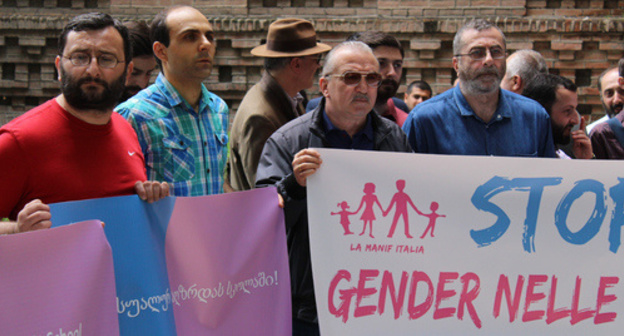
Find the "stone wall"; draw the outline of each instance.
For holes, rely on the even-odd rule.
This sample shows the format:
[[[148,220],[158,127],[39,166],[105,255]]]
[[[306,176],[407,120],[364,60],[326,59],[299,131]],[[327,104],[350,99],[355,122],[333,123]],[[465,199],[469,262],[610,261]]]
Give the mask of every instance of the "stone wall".
[[[601,72],[624,56],[624,0],[605,1],[600,0],[354,0],[142,0],[0,0],[0,125],[59,93],[54,65],[58,33],[71,17],[84,12],[99,11],[110,13],[122,20],[139,20],[150,21],[157,12],[175,3],[192,5],[207,15],[217,33],[218,43],[215,69],[206,83],[210,90],[224,98],[234,113],[245,92],[260,79],[263,60],[250,55],[251,48],[264,42],[268,25],[277,18],[291,16],[302,17],[313,21],[321,41],[334,45],[354,32],[375,29],[394,34],[402,43],[406,51],[404,77],[400,91],[405,91],[405,83],[424,78],[438,94],[449,88],[456,76],[451,66],[453,36],[458,28],[471,18],[482,17],[497,23],[507,35],[509,52],[519,49],[535,49],[544,55],[552,72],[568,77],[579,86],[579,111],[595,120],[603,114],[596,85]],[[316,87],[308,91],[310,96],[318,95]]]

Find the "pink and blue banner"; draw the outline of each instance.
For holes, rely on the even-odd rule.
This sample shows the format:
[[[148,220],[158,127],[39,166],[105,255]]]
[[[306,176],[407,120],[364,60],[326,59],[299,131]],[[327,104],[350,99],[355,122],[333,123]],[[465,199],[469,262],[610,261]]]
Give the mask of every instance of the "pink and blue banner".
[[[74,336],[91,335],[113,336],[119,334],[118,317],[115,308],[115,280],[113,272],[113,259],[110,246],[107,242],[100,221],[88,221],[57,228],[0,237],[0,334],[5,335],[49,336],[56,335]]]
[[[112,305],[116,307],[121,335],[289,335],[291,331],[290,289],[283,214],[277,203],[277,194],[274,187],[243,192],[193,198],[169,197],[153,204],[142,202],[135,196],[120,197],[64,203],[52,205],[52,219],[55,226],[90,219],[98,219],[105,223],[104,231],[112,248],[117,296]],[[82,258],[79,253],[73,258]]]
[[[313,273],[321,335],[620,335],[624,324],[624,266],[621,242],[624,219],[624,179],[620,162],[615,161],[427,155],[320,149],[323,165],[308,181],[308,207]]]

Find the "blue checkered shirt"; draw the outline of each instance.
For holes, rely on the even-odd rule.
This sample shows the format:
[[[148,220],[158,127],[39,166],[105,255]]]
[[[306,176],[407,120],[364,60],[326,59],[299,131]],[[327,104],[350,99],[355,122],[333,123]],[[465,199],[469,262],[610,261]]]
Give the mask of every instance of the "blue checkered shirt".
[[[143,90],[127,101],[117,106],[115,110],[128,120],[135,130],[145,157],[147,176],[149,180],[170,182],[172,196],[197,196],[221,193],[223,189],[223,178],[228,150],[228,107],[222,99],[209,91],[202,85],[202,95],[200,99],[198,113],[182,98],[176,90],[161,73],[154,84]]]

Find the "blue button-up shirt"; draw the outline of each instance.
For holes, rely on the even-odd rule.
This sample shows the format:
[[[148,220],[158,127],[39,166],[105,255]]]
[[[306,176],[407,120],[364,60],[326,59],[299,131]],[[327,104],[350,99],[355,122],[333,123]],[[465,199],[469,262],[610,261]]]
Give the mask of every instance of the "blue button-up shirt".
[[[530,157],[556,157],[549,116],[540,104],[530,99],[505,90],[500,90],[498,107],[492,119],[486,123],[476,115],[457,86],[416,106],[411,112],[403,126],[409,142],[416,153],[471,155],[513,156]]]
[[[171,194],[177,196],[194,196],[216,194],[222,192],[223,178],[227,156],[228,107],[222,99],[210,92],[202,84],[202,94],[200,99],[198,113],[191,107],[161,73],[154,84],[143,90],[127,101],[117,106],[115,110],[127,119],[136,131],[145,159],[148,180],[165,181],[172,185]]]

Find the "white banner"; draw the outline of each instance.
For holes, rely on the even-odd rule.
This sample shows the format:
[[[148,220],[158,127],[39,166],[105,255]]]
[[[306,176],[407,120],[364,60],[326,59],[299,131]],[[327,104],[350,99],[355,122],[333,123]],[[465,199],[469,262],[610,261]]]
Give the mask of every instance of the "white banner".
[[[624,223],[624,163],[615,161],[449,156],[320,149],[323,165],[308,181],[309,228],[316,299],[322,335],[590,335],[620,335],[624,326],[624,281],[619,281],[624,269],[621,228]]]

